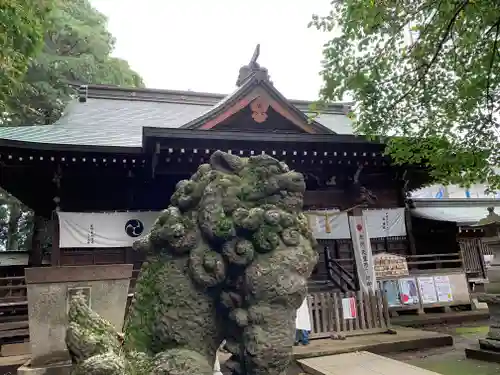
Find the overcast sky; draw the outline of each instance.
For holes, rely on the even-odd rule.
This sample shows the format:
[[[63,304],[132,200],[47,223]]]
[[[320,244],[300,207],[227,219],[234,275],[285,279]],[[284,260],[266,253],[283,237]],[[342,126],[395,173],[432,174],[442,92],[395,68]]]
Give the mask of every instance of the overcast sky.
[[[233,91],[239,68],[249,62],[257,43],[261,44],[260,64],[268,69],[275,86],[289,99],[315,100],[322,82],[319,74],[323,43],[327,40],[328,35],[306,27],[313,13],[326,14],[329,10],[329,0],[255,0],[249,1],[233,0],[91,0],[95,7],[109,17],[109,29],[117,40],[114,56],[126,59],[134,69],[142,75],[148,87],[226,93]]]

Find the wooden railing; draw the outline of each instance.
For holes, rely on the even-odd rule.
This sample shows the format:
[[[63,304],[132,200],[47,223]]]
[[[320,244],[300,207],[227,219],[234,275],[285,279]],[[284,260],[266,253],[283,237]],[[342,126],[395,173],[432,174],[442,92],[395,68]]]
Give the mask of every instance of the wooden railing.
[[[13,338],[20,339],[25,338],[29,335],[28,324],[28,316],[27,293],[24,276],[5,276],[0,278],[0,343]]]
[[[347,336],[384,331],[390,327],[386,298],[379,292],[365,295],[360,292],[339,293],[327,292],[310,293],[308,298],[312,327],[311,338],[320,338],[329,337],[333,332]],[[23,276],[0,278],[0,324],[22,320],[27,320],[27,301],[25,280]],[[342,308],[342,298],[349,298],[354,297],[357,315],[355,319],[344,319]],[[139,270],[134,270],[129,292],[129,304],[133,296],[133,289]],[[0,327],[0,337],[3,329]]]
[[[0,307],[14,306],[20,303],[26,303],[26,297],[27,299],[26,291],[25,276],[10,276],[5,277],[0,277]]]
[[[387,331],[390,327],[390,320],[387,302],[384,293],[378,292],[366,294],[361,292],[338,293],[328,292],[309,293],[308,300],[309,309],[311,316],[311,325],[312,330],[310,335],[311,339],[329,337],[333,334],[340,334],[346,336],[352,336]],[[347,319],[343,312],[342,301],[343,298],[353,298],[356,312],[356,317],[353,319]]]
[[[345,293],[350,291],[354,291],[358,289],[357,284],[358,286],[357,280],[353,274],[348,271],[336,260],[331,257],[328,247],[324,246],[324,255],[325,265],[327,272],[328,278],[341,292]]]
[[[463,261],[459,252],[457,253],[427,254],[419,255],[407,255],[406,257],[409,270],[410,269],[433,269],[456,268],[462,268],[463,264]]]

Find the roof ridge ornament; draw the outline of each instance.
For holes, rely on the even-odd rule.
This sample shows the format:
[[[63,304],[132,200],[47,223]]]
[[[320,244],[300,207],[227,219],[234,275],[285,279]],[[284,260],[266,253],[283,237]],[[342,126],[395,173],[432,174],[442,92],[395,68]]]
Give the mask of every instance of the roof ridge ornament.
[[[495,211],[495,207],[487,207],[488,215],[480,220],[479,221],[475,226],[477,227],[479,226],[483,226],[496,225],[500,226],[500,217]]]
[[[268,72],[266,68],[260,66],[260,65],[257,61],[260,55],[260,44],[257,44],[251,59],[248,65],[245,65],[240,68],[238,78],[236,84],[238,87],[242,86],[244,82],[248,79],[253,76],[259,81],[269,81],[270,83]]]
[[[260,44],[257,44],[252,57],[248,66],[251,67],[260,67],[258,63],[257,62],[258,57],[259,59],[260,53]]]

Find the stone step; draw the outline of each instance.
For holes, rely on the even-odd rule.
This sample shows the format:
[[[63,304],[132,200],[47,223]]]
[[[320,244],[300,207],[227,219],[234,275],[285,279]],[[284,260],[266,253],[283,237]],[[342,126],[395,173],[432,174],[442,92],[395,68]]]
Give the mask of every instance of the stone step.
[[[440,374],[413,366],[403,362],[398,361],[365,351],[356,352],[297,360],[299,364],[307,374],[316,375],[402,375],[440,375]]]

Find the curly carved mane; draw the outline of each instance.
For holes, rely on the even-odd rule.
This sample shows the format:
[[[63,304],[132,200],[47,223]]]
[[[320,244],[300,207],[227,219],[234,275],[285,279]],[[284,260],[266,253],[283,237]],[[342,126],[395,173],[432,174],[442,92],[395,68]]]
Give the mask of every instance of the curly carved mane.
[[[147,260],[142,266],[123,336],[113,331],[94,313],[76,301],[71,308],[67,342],[76,364],[74,374],[103,375],[146,373],[152,375],[185,373],[211,375],[214,357],[221,340],[225,339],[232,358],[227,364],[234,374],[258,374],[279,375],[285,372],[290,362],[296,312],[307,292],[307,281],[317,260],[315,243],[302,210],[305,183],[302,175],[290,170],[287,165],[267,155],[242,158],[218,151],[211,156],[210,163],[201,165],[191,179],[178,182],[169,207],[160,214],[149,234],[134,244],[134,248],[147,254]]]

